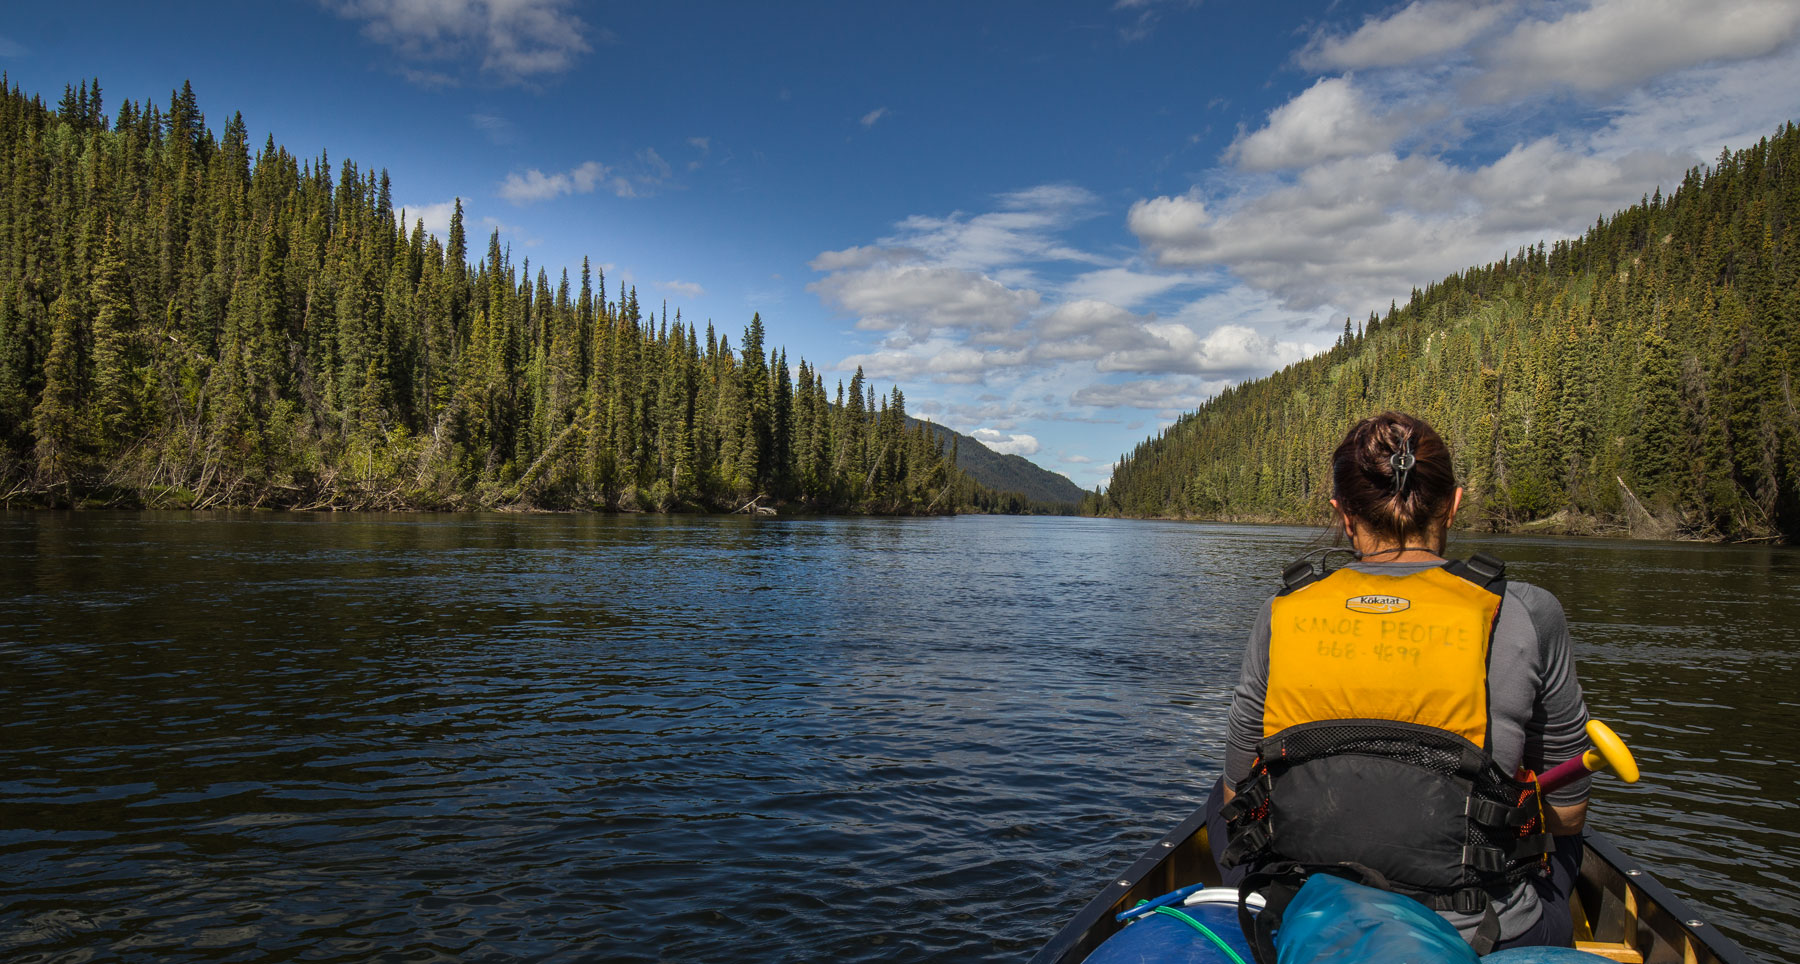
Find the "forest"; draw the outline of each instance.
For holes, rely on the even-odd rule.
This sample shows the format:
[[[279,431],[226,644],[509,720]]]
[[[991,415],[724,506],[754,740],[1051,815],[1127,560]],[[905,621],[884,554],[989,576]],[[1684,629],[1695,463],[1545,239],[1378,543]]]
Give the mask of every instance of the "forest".
[[[269,139],[254,152],[240,114],[212,132],[189,84],[171,93],[168,104],[122,102],[109,119],[98,79],[67,88],[55,109],[0,78],[0,505],[449,509],[520,507],[658,511],[772,509],[912,514],[1008,508],[1006,500],[963,475],[930,432],[909,421],[899,387],[880,395],[861,373],[830,390],[816,368],[767,345],[760,315],[751,318],[735,347],[724,333],[640,303],[635,288],[612,288],[585,260],[574,278],[515,261],[496,230],[472,264],[460,201],[442,241],[392,207],[389,176],[320,155],[303,161]]]
[[[1753,541],[1800,540],[1800,132],[1792,122],[1750,148],[1723,152],[1712,166],[1692,168],[1666,196],[1659,187],[1635,206],[1600,219],[1580,238],[1532,246],[1492,263],[1451,275],[1355,325],[1349,319],[1335,348],[1220,394],[1123,457],[1107,489],[1084,502],[1084,512],[1117,516],[1309,522],[1327,519],[1331,452],[1354,420],[1386,409],[1413,412],[1434,425],[1449,441],[1466,495],[1459,522],[1475,528]]]

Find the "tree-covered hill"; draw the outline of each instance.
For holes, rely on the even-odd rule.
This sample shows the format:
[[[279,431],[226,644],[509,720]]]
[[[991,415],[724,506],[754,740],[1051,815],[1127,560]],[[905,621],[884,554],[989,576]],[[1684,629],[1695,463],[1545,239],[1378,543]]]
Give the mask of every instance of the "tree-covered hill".
[[[1050,513],[1073,514],[1089,494],[1063,475],[1047,470],[1018,455],[996,453],[976,439],[933,422],[920,421],[945,450],[953,452],[956,466],[972,480],[998,495],[1012,494],[1021,498],[1034,511]]]
[[[1465,519],[1478,526],[1512,528],[1553,520],[1563,529],[1738,539],[1800,538],[1800,135],[1792,123],[1753,147],[1723,154],[1711,169],[1692,169],[1676,189],[1598,221],[1582,238],[1526,249],[1507,259],[1452,275],[1353,329],[1330,351],[1223,393],[1123,458],[1105,495],[1089,501],[1088,510],[1121,515],[1312,521],[1324,518],[1330,486],[1328,456],[1351,421],[1386,408],[1417,413],[1446,434],[1467,492]]]
[[[302,161],[270,139],[254,150],[241,115],[211,131],[188,85],[163,105],[125,101],[109,119],[98,80],[68,89],[56,109],[0,79],[0,503],[180,506],[736,508],[757,499],[828,511],[939,512],[953,508],[956,473],[932,437],[908,425],[899,388],[879,397],[860,375],[832,391],[813,367],[765,345],[761,318],[752,318],[737,347],[715,329],[640,307],[635,290],[613,289],[584,261],[576,277],[514,262],[497,231],[471,264],[460,204],[443,240],[392,210],[389,177],[320,156]]]

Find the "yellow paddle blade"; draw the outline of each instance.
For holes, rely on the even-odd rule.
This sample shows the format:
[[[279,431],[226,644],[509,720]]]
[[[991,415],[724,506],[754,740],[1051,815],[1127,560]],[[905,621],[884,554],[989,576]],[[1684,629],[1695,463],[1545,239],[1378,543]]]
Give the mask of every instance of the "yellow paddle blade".
[[[1640,778],[1640,771],[1630,751],[1619,736],[1605,723],[1590,719],[1587,725],[1587,733],[1595,748],[1583,754],[1583,764],[1591,771],[1597,772],[1610,767],[1623,782],[1634,783]]]

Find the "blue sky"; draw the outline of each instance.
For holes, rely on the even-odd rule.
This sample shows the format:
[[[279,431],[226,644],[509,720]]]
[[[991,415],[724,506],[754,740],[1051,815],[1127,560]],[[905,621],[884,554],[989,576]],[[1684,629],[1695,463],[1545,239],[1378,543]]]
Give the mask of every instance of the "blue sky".
[[[397,201],[440,233],[458,196],[478,237],[498,226],[515,257],[557,272],[589,255],[609,279],[733,337],[760,310],[774,342],[845,380],[855,367],[906,392],[909,408],[1090,486],[1104,483],[1117,456],[1220,390],[1328,347],[1344,325],[1448,273],[1539,240],[1569,236],[1699,164],[1800,117],[1800,4],[1789,0],[1418,0],[1409,4],[1122,1],[1115,3],[578,3],[571,0],[280,0],[266,4],[19,4],[0,25],[0,63],[13,83],[56,100],[64,85],[98,75],[110,110],[123,98],[159,100],[190,78],[214,129],[241,110],[257,144],[269,133],[295,153],[389,170]]]

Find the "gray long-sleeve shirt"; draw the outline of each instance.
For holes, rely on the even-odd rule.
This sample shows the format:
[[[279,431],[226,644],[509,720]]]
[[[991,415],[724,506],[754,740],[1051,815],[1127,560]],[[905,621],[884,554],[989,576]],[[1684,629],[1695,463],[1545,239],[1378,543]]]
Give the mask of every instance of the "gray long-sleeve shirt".
[[[1589,745],[1585,732],[1588,713],[1576,675],[1566,620],[1561,605],[1551,593],[1531,584],[1508,580],[1489,653],[1489,751],[1502,769],[1510,773],[1522,764],[1540,773],[1585,751]],[[1233,787],[1247,777],[1255,760],[1263,726],[1264,697],[1267,691],[1270,635],[1269,606],[1264,606],[1251,632],[1230,711],[1224,777]],[[1527,930],[1541,914],[1536,892],[1522,882],[1506,899],[1495,904],[1504,940]],[[1377,575],[1405,576],[1443,563],[1356,563],[1350,564],[1354,570]],[[1590,781],[1584,777],[1547,796],[1549,803],[1566,806],[1586,800]],[[1481,917],[1444,912],[1443,916],[1468,936]]]

